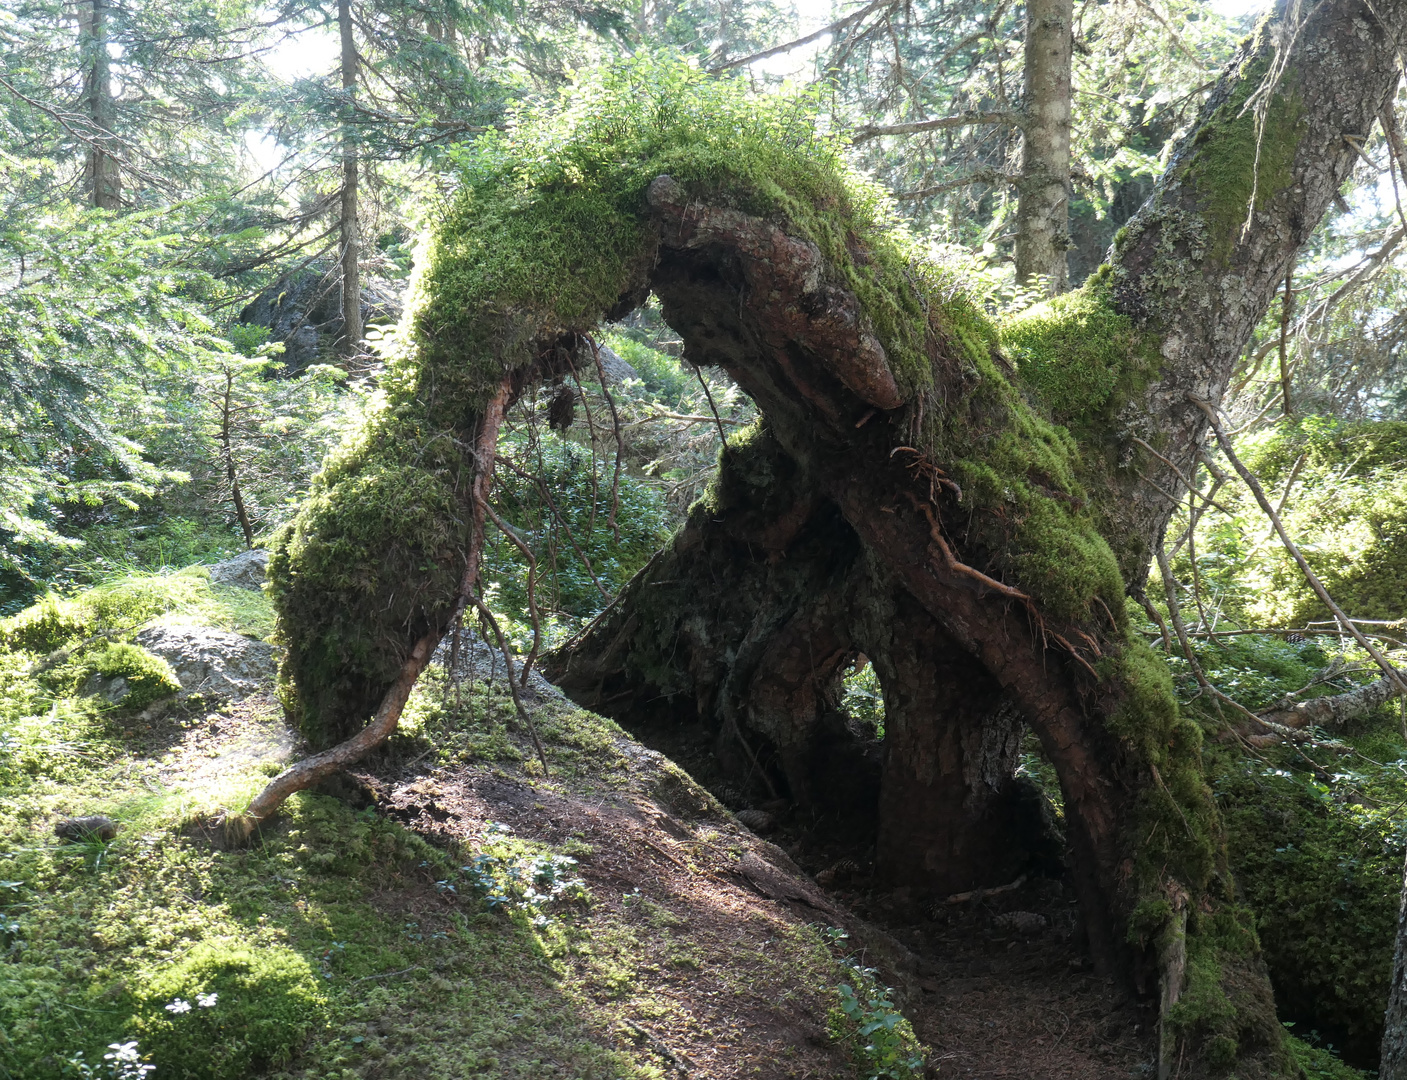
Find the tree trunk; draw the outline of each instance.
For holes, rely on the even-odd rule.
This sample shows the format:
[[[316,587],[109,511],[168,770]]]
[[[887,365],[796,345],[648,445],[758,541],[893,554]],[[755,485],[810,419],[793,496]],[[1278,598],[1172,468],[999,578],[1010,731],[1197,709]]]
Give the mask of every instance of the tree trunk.
[[[885,729],[876,847],[876,873],[883,882],[911,886],[938,896],[1006,883],[1021,874],[1029,855],[1030,829],[1020,819],[1021,807],[1014,775],[1025,725],[992,676],[972,664],[971,658],[905,589],[886,590],[868,606],[866,648],[884,689]]]
[[[1070,175],[1073,27],[1073,0],[1027,0],[1024,69],[1024,95],[1025,117],[1015,247],[1016,280],[1026,286],[1038,276],[1047,277],[1049,294],[1060,294],[1068,288],[1067,250],[1069,246],[1068,197]]]
[[[453,397],[450,372],[500,369],[480,342],[499,343],[523,379],[547,372],[543,358],[655,293],[691,364],[721,366],[756,403],[765,421],[729,441],[713,491],[607,612],[547,665],[578,701],[666,724],[680,703],[750,775],[816,804],[834,793],[821,768],[843,744],[829,720],[834,679],[857,650],[872,656],[895,712],[882,789],[871,804],[891,877],[911,876],[934,890],[999,869],[969,854],[960,828],[1002,833],[1000,788],[1012,764],[1013,711],[1039,738],[1061,781],[1071,866],[1096,967],[1169,1006],[1164,1043],[1201,1076],[1229,1056],[1243,1078],[1289,1068],[1253,932],[1239,920],[1215,807],[1201,773],[1199,727],[1179,712],[1166,667],[1129,627],[1125,590],[1139,591],[1180,489],[1235,362],[1301,244],[1349,174],[1354,155],[1343,134],[1364,134],[1398,85],[1395,42],[1407,32],[1407,5],[1376,5],[1387,26],[1360,0],[1324,0],[1294,33],[1265,29],[1227,71],[1149,202],[1118,239],[1110,264],[1084,286],[995,334],[959,291],[939,287],[858,214],[793,191],[813,223],[745,213],[746,193],[658,176],[642,183],[613,264],[616,280],[573,306],[491,292],[466,312],[456,291],[418,313],[421,382],[355,464],[404,487],[433,452],[454,472],[456,448],[432,449],[425,433],[457,428],[475,396]],[[349,478],[345,498],[361,537],[389,537],[357,567],[388,599],[350,580],[316,531],[339,540],[334,492],[310,507],[271,558],[270,572],[293,659],[314,691],[347,668],[384,690],[395,674],[369,662],[363,642],[393,643],[403,659],[446,592],[420,557],[367,509]],[[603,228],[596,213],[574,216],[570,190],[554,187],[550,200],[520,202],[564,231]],[[1291,50],[1263,117],[1241,111],[1268,72],[1281,70],[1276,42]],[[1202,981],[1173,1012],[1184,970]],[[564,250],[589,250],[595,231],[563,238]],[[438,272],[455,282],[454,249],[444,246]],[[473,209],[458,211],[452,229],[474,228]]]
[[[940,326],[931,345],[934,385],[913,412],[892,412],[904,397],[853,296],[826,284],[820,251],[765,222],[698,202],[664,176],[649,191],[663,237],[652,284],[692,363],[722,366],[758,402],[774,441],[808,487],[837,509],[861,546],[937,625],[905,635],[902,648],[874,660],[896,705],[895,730],[886,751],[879,845],[893,863],[918,849],[935,860],[926,880],[937,890],[959,881],[955,830],[968,768],[1002,761],[1004,711],[996,706],[1008,699],[1037,734],[1060,776],[1075,880],[1096,965],[1152,992],[1167,973],[1162,928],[1137,923],[1130,880],[1156,859],[1168,896],[1201,895],[1220,856],[1215,812],[1199,777],[1195,729],[1153,685],[1157,666],[1123,630],[1123,592],[1089,592],[1088,608],[1060,613],[1051,585],[1078,545],[1035,574],[1020,569],[1021,522],[1000,506],[946,486],[961,450],[943,458],[944,424],[960,424],[965,445],[997,446],[1020,410],[994,403],[969,407],[973,370]],[[1268,307],[1298,246],[1318,221],[1353,162],[1341,133],[1364,133],[1397,84],[1392,41],[1407,24],[1407,10],[1393,8],[1386,28],[1357,0],[1320,5],[1294,39],[1289,89],[1271,94],[1257,167],[1253,118],[1239,109],[1273,64],[1270,33],[1249,44],[1217,88],[1150,201],[1121,236],[1110,264],[1086,287],[1085,302],[1108,312],[1116,328],[1083,354],[1061,340],[1067,381],[1087,359],[1111,367],[1115,391],[1052,410],[1080,441],[1083,477],[1090,506],[1128,587],[1139,589],[1174,506],[1161,491],[1177,491],[1206,434],[1206,417],[1189,397],[1217,402],[1252,328]],[[660,597],[628,591],[605,624],[575,643],[567,668],[614,649],[618,693],[630,687],[631,649],[660,628]],[[753,632],[720,615],[729,604],[692,591],[668,617],[714,638],[712,653],[724,656]],[[1239,1036],[1246,1054],[1276,1057],[1279,1038],[1272,1013],[1250,1016]],[[1225,977],[1265,978],[1255,959],[1223,957]],[[721,570],[709,593],[718,598],[747,590],[739,574]],[[922,660],[906,646],[928,639],[937,688],[921,685]],[[1146,838],[1130,829],[1156,806],[1167,816]],[[957,764],[957,748],[976,747],[971,766]],[[965,655],[964,673],[943,658]],[[1144,934],[1148,952],[1125,944]],[[1241,229],[1254,198],[1253,228]]]
[[[363,334],[359,269],[360,237],[358,210],[358,151],[355,133],[355,99],[359,64],[353,29],[351,0],[338,0],[338,21],[340,34],[342,87],[347,99],[343,106],[344,120],[341,134],[342,150],[342,177],[340,228],[342,287],[341,297],[342,323],[339,351],[345,357],[355,357],[360,353]]]
[[[1405,868],[1393,968],[1378,1070],[1379,1080],[1407,1080],[1407,868]]]
[[[84,175],[84,183],[95,207],[103,209],[119,209],[122,204],[120,167],[117,155],[119,144],[114,132],[115,121],[108,48],[108,0],[88,0],[80,8],[80,45],[84,66],[84,98],[90,123]]]
[[[253,529],[243,498],[236,465],[233,441],[234,429],[234,405],[232,393],[234,376],[233,371],[227,369],[221,407],[220,445],[234,508],[248,548],[253,549]]]

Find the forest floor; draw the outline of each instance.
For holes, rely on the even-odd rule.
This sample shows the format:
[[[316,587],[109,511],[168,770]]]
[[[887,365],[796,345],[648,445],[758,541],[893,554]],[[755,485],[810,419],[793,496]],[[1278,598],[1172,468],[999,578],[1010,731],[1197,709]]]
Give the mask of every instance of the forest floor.
[[[36,682],[33,654],[0,653],[0,693],[20,716],[0,751],[0,1048],[0,1080],[91,1075],[65,1065],[76,1052],[94,1063],[108,1044],[135,1040],[165,1080],[577,1077],[584,1080],[905,1076],[1109,1080],[1152,1075],[1152,1017],[1088,969],[1079,947],[1074,904],[1061,882],[1043,878],[965,903],[928,905],[877,888],[859,870],[808,877],[818,866],[784,831],[758,837],[669,758],[573,704],[535,675],[525,697],[546,753],[546,776],[491,656],[466,650],[459,679],[438,663],[422,676],[396,737],[369,761],[321,790],[297,794],[249,849],[222,850],[210,821],[222,810],[237,809],[301,750],[271,690],[223,707],[193,699],[157,718],[104,709]],[[262,637],[268,622],[249,596],[214,590],[186,573],[141,585],[146,604]],[[109,814],[119,831],[109,843],[57,843],[52,829],[63,816]],[[170,1007],[218,991],[218,1006],[179,1012]]]
[[[402,745],[329,791],[357,808],[369,806],[445,850],[479,851],[496,830],[550,850],[574,852],[595,911],[614,914],[605,936],[622,935],[617,960],[633,973],[604,981],[586,965],[577,965],[599,1023],[620,1046],[670,1071],[706,1078],[858,1076],[864,1059],[837,1020],[834,991],[841,980],[856,981],[844,962],[874,971],[921,1041],[927,1076],[1108,1080],[1151,1075],[1150,1017],[1089,969],[1075,942],[1075,906],[1059,882],[1037,878],[1016,891],[926,912],[856,879],[826,892],[775,845],[753,835],[663,757],[621,734],[612,738],[630,783],[605,787],[573,768],[544,780],[523,732],[509,737],[522,760],[469,761],[428,768]],[[255,707],[245,721],[198,733],[175,770],[194,776],[246,760],[258,745],[285,755],[294,738],[272,711]],[[388,911],[432,927],[460,902],[454,894],[383,896]],[[528,705],[546,729],[550,763],[558,750],[550,711],[565,704],[547,684],[537,681]],[[828,971],[802,941],[818,932],[842,966]]]
[[[1074,905],[1058,882],[1040,878],[1012,892],[926,914],[854,880],[828,893],[805,875],[784,851],[752,834],[660,755],[621,735],[615,741],[632,781],[625,788],[579,787],[580,773],[545,781],[519,732],[522,763],[473,761],[428,769],[405,761],[405,748],[352,773],[334,793],[356,806],[371,806],[441,848],[478,851],[496,826],[552,851],[573,851],[595,907],[621,916],[608,934],[624,934],[622,961],[634,972],[628,989],[600,982],[590,991],[599,1021],[621,1045],[681,1075],[716,1078],[853,1076],[864,1064],[835,1022],[833,992],[797,937],[818,931],[838,959],[874,969],[922,1043],[927,1075],[1040,1080],[1112,1080],[1151,1075],[1150,1017],[1089,970],[1074,940]],[[226,729],[217,759],[243,758],[260,739],[282,748],[291,735],[268,714],[253,730]],[[432,925],[458,898],[410,894],[396,914]],[[1023,931],[1011,914],[1039,914],[1044,926]],[[842,967],[829,976],[835,983],[855,975]],[[529,707],[542,716],[542,696]]]

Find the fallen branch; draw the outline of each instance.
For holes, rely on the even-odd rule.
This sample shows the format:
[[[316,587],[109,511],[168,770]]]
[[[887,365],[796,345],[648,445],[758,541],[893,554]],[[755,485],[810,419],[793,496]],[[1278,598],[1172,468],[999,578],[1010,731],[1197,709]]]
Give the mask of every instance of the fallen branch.
[[[1302,728],[1312,726],[1341,728],[1349,722],[1366,715],[1403,694],[1400,683],[1384,676],[1376,681],[1343,693],[1294,703],[1282,702],[1260,714],[1261,718],[1291,728]],[[1396,669],[1400,678],[1407,673]]]
[[[1028,876],[1023,874],[1014,881],[1004,885],[985,889],[981,888],[949,895],[946,899],[947,904],[959,904],[974,900],[980,900],[986,897],[1016,891],[1024,885]]]
[[[622,1021],[622,1025],[628,1030],[639,1040],[643,1041],[666,1061],[681,1075],[688,1077],[690,1070],[684,1059],[655,1036],[633,1021],[627,1019]]]
[[[440,626],[432,629],[415,643],[369,724],[354,736],[327,750],[292,765],[272,779],[241,814],[226,814],[221,823],[227,844],[243,844],[292,794],[310,787],[355,762],[385,742],[396,729],[399,718],[419,676],[429,663],[446,629],[457,623],[477,583],[482,552],[487,495],[492,476],[498,435],[512,386],[507,378],[485,408],[475,447],[475,470],[471,484],[470,535],[463,574],[453,608]]]

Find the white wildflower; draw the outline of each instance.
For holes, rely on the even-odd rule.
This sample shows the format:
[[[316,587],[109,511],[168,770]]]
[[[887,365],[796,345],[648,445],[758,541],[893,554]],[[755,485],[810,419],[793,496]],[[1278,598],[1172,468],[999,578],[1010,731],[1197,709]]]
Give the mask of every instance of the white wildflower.
[[[209,1008],[214,1007],[217,1003],[218,993],[213,993],[206,994],[197,994],[197,1004],[203,1008]]]
[[[176,1015],[180,1015],[189,1012],[192,1007],[189,1002],[178,998],[165,1006],[165,1010]]]

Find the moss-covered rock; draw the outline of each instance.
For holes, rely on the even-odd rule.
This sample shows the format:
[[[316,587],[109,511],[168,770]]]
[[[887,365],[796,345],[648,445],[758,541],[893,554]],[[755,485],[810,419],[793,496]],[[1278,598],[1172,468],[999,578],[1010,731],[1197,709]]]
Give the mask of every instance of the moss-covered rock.
[[[169,663],[138,645],[118,642],[84,656],[80,669],[86,674],[84,686],[101,686],[104,695],[126,710],[140,710],[158,700],[175,695],[181,690],[181,685]]]
[[[154,973],[143,989],[144,1000],[137,1022],[141,1042],[161,1075],[179,1080],[237,1080],[289,1058],[319,1014],[324,997],[308,961],[291,949],[265,946],[257,949],[236,940],[221,939],[198,942],[180,961]]]

